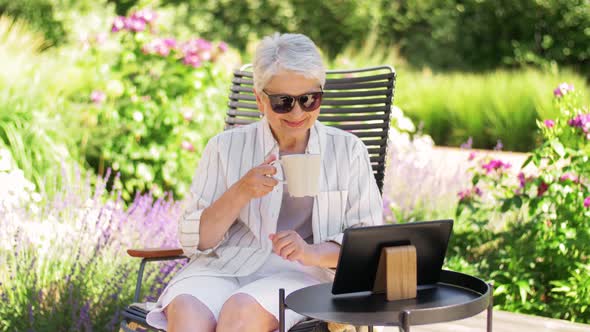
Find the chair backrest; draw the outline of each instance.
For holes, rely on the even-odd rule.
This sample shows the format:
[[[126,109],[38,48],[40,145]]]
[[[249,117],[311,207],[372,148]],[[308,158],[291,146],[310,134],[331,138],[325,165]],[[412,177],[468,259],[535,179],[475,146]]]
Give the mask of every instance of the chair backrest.
[[[348,131],[360,138],[367,147],[376,181],[380,191],[382,192],[385,169],[385,162],[391,111],[395,86],[396,74],[392,67],[385,66],[351,70],[333,70],[327,71],[327,77],[319,120],[324,124]],[[229,97],[229,107],[226,120],[226,129],[258,121],[262,115],[258,110],[253,92],[253,75],[250,66],[245,66],[235,71]]]

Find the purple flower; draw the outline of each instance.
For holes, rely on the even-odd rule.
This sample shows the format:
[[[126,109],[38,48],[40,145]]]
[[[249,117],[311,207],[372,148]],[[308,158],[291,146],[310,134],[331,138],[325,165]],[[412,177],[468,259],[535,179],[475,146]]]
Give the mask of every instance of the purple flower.
[[[461,145],[460,147],[464,149],[471,149],[472,147],[473,140],[472,137],[469,137],[467,141],[462,144]]]
[[[106,94],[103,92],[99,90],[95,90],[91,93],[90,97],[91,101],[95,104],[102,104],[106,99]]]
[[[195,151],[194,147],[191,143],[187,141],[183,141],[181,144],[181,148],[185,150],[190,152],[194,152]]]
[[[469,162],[470,161],[474,160],[477,154],[476,152],[471,152],[468,157]]]
[[[539,184],[537,192],[537,196],[542,196],[548,189],[549,185],[543,181]]]
[[[552,128],[556,125],[555,124],[554,120],[548,119],[544,121],[545,126],[548,128]]]
[[[500,160],[493,159],[486,164],[482,165],[482,166],[486,171],[486,173],[489,173],[494,170],[503,169],[507,169],[511,167],[511,163],[505,163]]]
[[[525,184],[526,184],[526,180],[525,176],[523,172],[519,172],[519,174],[517,175],[519,182],[519,184],[520,188],[524,188]]]
[[[588,133],[590,130],[590,113],[586,113],[588,114],[579,114],[575,117],[574,118],[569,120],[568,123],[569,126],[582,129],[584,133]]]
[[[503,149],[503,145],[501,140],[499,138],[497,141],[496,147],[495,145],[494,150],[499,151]]]
[[[569,93],[574,91],[574,86],[565,82],[560,84],[559,85],[553,92],[556,97],[561,97]]]
[[[126,18],[122,16],[117,16],[113,21],[111,29],[111,32],[115,33],[126,28]]]
[[[585,198],[584,201],[584,207],[586,208],[590,208],[590,196],[589,196]]]

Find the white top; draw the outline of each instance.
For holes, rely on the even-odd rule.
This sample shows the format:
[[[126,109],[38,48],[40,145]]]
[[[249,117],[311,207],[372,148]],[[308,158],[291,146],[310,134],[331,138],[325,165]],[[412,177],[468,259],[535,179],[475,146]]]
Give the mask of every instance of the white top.
[[[208,142],[194,177],[185,212],[179,223],[179,241],[185,253],[191,260],[174,278],[171,283],[195,275],[241,276],[248,275],[257,270],[266,260],[273,247],[268,235],[276,232],[283,193],[283,186],[277,186],[267,195],[250,201],[241,211],[238,218],[229,229],[222,240],[214,248],[198,251],[200,217],[204,209],[217,199],[249,170],[262,163],[269,154],[279,155],[279,147],[271,132],[267,121],[264,117],[261,121],[222,132]],[[349,227],[382,224],[382,200],[371,167],[367,149],[360,139],[352,134],[332,127],[327,127],[317,121],[311,129],[306,153],[321,154],[320,193],[313,198],[312,219],[313,244],[328,241],[341,243],[344,229]]]

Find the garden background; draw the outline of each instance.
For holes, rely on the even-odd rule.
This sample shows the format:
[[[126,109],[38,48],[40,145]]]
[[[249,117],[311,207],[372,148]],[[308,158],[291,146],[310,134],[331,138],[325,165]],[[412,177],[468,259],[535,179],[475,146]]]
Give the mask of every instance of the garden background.
[[[583,0],[329,0],[325,1],[279,0],[108,1],[104,0],[0,0],[0,298],[0,331],[118,331],[119,311],[131,302],[138,262],[123,254],[130,247],[176,246],[176,219],[182,211],[183,198],[207,140],[222,130],[232,70],[251,60],[254,45],[263,36],[276,31],[305,33],[319,44],[329,68],[340,69],[386,64],[394,66],[398,74],[392,120],[388,185],[384,191],[384,207],[388,223],[452,217],[456,223],[445,267],[466,272],[495,282],[495,304],[498,309],[590,323],[590,162],[590,91],[590,2]],[[167,263],[148,267],[143,292],[153,301],[178,266]],[[460,147],[462,171],[439,172],[433,151],[446,151],[435,146]],[[497,158],[501,149],[527,153],[527,167]]]

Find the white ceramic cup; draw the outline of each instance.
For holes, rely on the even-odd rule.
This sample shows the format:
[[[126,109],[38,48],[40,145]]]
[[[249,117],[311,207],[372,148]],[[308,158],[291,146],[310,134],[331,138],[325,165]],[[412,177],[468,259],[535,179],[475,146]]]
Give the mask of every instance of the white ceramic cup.
[[[276,178],[279,182],[284,183],[286,182],[288,186],[289,194],[294,197],[314,196],[318,194],[319,190],[319,182],[321,159],[319,154],[292,154],[292,155],[283,155],[280,160],[271,161],[271,165],[280,165],[282,170],[283,179]]]

